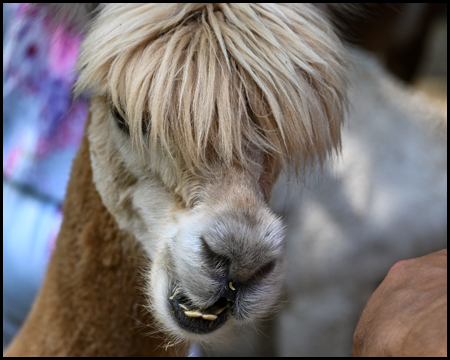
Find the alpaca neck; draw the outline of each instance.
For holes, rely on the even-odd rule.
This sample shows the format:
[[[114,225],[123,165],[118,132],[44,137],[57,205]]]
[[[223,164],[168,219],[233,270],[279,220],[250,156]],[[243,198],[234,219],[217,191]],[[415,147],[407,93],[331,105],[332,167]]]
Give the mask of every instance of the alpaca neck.
[[[64,218],[56,246],[50,261],[42,288],[23,327],[6,352],[6,356],[148,356],[183,354],[184,348],[169,347],[164,335],[157,330],[153,317],[143,308],[146,300],[143,291],[144,285],[143,273],[147,264],[140,246],[133,238],[118,229],[116,222],[110,213],[105,208],[92,180],[92,172],[89,154],[89,143],[85,135],[73,165],[64,205]]]

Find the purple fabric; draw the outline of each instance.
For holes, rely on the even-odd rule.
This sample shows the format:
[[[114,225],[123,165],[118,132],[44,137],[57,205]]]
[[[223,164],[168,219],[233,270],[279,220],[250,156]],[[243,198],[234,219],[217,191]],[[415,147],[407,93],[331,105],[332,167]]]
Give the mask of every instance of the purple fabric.
[[[79,99],[72,103],[71,90],[76,78],[74,69],[81,37],[73,34],[58,27],[55,32],[50,31],[49,20],[36,17],[34,13],[27,12],[28,4],[21,4],[15,8],[6,36],[6,44],[4,51],[3,74],[4,78],[3,91],[3,176],[7,179],[34,188],[39,192],[59,201],[63,199],[72,159],[82,138],[87,112],[87,103],[85,99]]]
[[[73,159],[81,141],[87,116],[87,99],[81,98],[73,102],[71,93],[76,77],[74,67],[82,38],[58,27],[53,33],[48,19],[37,17],[35,12],[29,11],[29,4],[3,4],[4,33],[3,50],[3,349],[9,343],[25,319],[42,281],[62,220],[61,207]]]

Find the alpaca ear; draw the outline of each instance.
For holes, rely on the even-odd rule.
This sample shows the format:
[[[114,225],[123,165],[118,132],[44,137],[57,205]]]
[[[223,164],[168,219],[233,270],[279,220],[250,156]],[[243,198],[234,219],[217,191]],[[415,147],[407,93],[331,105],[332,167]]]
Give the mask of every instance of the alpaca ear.
[[[38,13],[48,17],[51,25],[54,26],[62,25],[68,30],[78,33],[84,33],[87,25],[93,18],[101,7],[100,3],[37,3],[32,7],[38,10]]]

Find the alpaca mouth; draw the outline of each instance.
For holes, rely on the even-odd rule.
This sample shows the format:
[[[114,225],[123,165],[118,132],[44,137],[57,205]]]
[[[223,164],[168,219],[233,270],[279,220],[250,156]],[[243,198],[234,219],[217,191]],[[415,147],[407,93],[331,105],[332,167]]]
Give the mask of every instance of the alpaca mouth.
[[[190,332],[198,334],[207,334],[216,330],[224,324],[228,317],[228,311],[231,306],[231,301],[223,297],[209,307],[203,309],[193,306],[189,298],[177,290],[169,299],[172,310],[172,313],[179,326],[183,329]]]

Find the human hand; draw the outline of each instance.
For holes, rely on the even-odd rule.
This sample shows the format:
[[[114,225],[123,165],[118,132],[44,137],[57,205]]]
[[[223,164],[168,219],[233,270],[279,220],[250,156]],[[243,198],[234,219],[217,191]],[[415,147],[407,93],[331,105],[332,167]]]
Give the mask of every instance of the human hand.
[[[353,341],[353,356],[447,356],[447,249],[446,249],[418,258],[400,261],[393,265],[386,277],[370,298],[361,316],[355,331]]]

